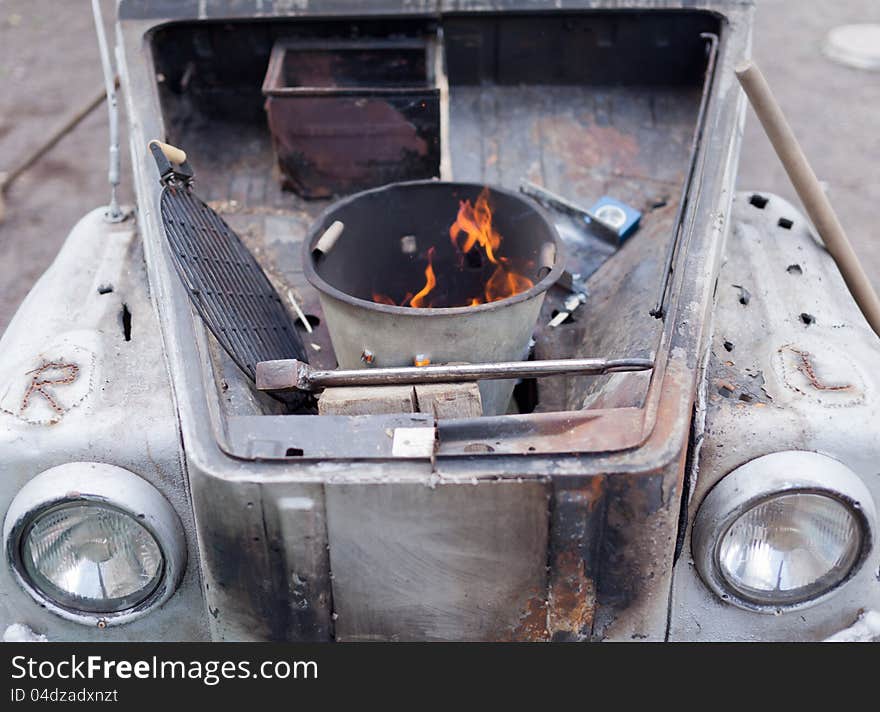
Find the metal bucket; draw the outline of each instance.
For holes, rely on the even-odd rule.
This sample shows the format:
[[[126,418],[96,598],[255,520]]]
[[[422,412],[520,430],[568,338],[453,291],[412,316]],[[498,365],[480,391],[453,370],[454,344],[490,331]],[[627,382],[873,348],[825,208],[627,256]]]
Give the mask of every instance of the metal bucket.
[[[427,247],[450,245],[449,231],[462,200],[475,201],[484,186],[478,184],[417,181],[391,185],[353,195],[334,204],[315,222],[305,243],[304,268],[307,279],[317,289],[339,366],[346,369],[373,366],[408,366],[421,357],[434,363],[513,361],[525,358],[546,292],[560,276],[564,268],[564,257],[557,231],[534,204],[518,194],[499,188],[490,188],[490,202],[493,208],[493,224],[503,238],[501,254],[531,267],[534,286],[513,296],[474,306],[419,308],[378,303],[370,299],[371,292],[390,283]],[[485,415],[505,414],[515,384],[514,380],[479,382]],[[329,230],[337,221],[345,225],[341,232]],[[406,240],[416,245],[407,258]]]

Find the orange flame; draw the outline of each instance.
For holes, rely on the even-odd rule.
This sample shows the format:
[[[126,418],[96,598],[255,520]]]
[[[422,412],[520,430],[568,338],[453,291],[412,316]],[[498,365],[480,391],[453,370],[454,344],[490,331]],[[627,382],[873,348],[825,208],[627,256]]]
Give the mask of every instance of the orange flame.
[[[486,284],[485,291],[485,299],[487,303],[497,301],[514,295],[527,290],[533,286],[533,281],[522,275],[509,270],[504,263],[499,265]]]
[[[496,257],[496,251],[501,247],[502,237],[493,227],[492,222],[493,213],[489,201],[489,187],[484,187],[473,205],[467,200],[461,201],[457,218],[450,228],[449,233],[453,244],[462,256],[478,245],[483,251],[490,262],[498,266],[485,285],[485,302],[491,302],[506,298],[531,288],[534,284],[532,280],[511,270],[506,260],[502,257]],[[477,298],[472,298],[468,306],[475,306],[484,302]],[[463,244],[460,240],[462,234],[466,235]]]
[[[508,260],[498,254],[503,238],[492,226],[493,213],[489,201],[489,188],[484,187],[472,206],[470,199],[461,201],[456,219],[448,230],[453,245],[459,256],[458,270],[464,269],[464,256],[474,249],[480,249],[490,263],[497,266],[484,285],[484,294],[467,298],[465,306],[474,306],[500,300],[530,289],[534,283],[531,279],[512,270]],[[399,305],[420,308],[432,306],[429,296],[437,285],[437,279],[433,266],[435,247],[428,249],[428,265],[424,272],[426,280],[424,287],[414,296],[408,294]],[[372,296],[374,302],[392,305],[396,304],[389,296],[374,292]]]
[[[461,201],[457,218],[450,228],[449,233],[453,244],[462,255],[466,254],[478,243],[483,250],[490,262],[497,264],[494,253],[500,246],[502,238],[492,227],[492,211],[488,201],[488,188],[484,186],[473,207],[469,200]],[[458,245],[458,239],[462,232],[467,236],[463,245]]]
[[[426,298],[436,285],[436,279],[433,268],[433,257],[436,249],[432,246],[428,251],[428,265],[425,271],[426,283],[424,287],[411,299],[409,306],[416,308],[422,308],[431,305],[426,302]]]
[[[372,295],[372,300],[377,303],[395,306],[397,304],[391,298],[384,294],[374,292]]]

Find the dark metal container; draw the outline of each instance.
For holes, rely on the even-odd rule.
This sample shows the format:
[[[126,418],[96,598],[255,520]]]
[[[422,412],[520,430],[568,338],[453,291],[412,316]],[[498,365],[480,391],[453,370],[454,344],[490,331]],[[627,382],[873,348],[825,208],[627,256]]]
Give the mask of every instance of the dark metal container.
[[[307,198],[326,198],[397,181],[429,178],[439,176],[440,150],[440,108],[439,89],[433,87],[433,50],[427,40],[402,39],[327,41],[281,40],[274,45],[263,87],[267,117],[285,188]]]

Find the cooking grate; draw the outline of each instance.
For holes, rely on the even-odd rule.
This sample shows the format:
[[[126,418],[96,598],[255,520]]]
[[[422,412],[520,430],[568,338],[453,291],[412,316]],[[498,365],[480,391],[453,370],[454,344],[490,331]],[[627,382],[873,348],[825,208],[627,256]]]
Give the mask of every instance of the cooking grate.
[[[254,382],[258,361],[289,358],[307,360],[308,356],[294,322],[266,275],[239,237],[221,217],[192,193],[192,172],[185,160],[179,166],[172,166],[158,145],[150,144],[164,185],[160,203],[161,215],[174,264],[196,310],[216,339],[242,371]]]

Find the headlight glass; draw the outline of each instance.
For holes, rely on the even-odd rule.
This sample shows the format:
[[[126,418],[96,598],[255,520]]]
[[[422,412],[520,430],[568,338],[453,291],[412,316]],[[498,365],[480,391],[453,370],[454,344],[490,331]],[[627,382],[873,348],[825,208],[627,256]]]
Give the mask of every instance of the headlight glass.
[[[69,502],[43,511],[36,515],[25,531],[21,543],[22,564],[33,585],[49,598],[64,607],[99,613],[114,613],[133,607],[150,596],[161,580],[164,562],[161,549],[152,534],[131,515],[107,505],[91,502]]]
[[[852,510],[837,499],[822,494],[795,492],[777,495],[753,506],[735,520],[721,538],[717,551],[720,572],[731,588],[744,598],[759,603],[773,605],[791,604],[817,596],[834,587],[847,577],[858,559],[862,545],[862,529]]]

